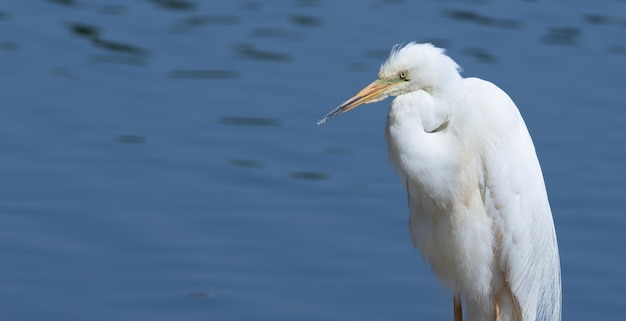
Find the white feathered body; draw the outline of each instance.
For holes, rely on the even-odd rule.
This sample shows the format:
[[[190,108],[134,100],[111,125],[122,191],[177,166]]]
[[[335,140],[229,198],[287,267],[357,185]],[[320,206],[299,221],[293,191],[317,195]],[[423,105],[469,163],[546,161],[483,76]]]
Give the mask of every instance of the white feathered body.
[[[491,83],[475,78],[460,79],[453,88],[438,88],[413,91],[395,97],[389,112],[386,131],[390,156],[408,192],[410,215],[409,225],[411,238],[440,280],[462,298],[466,321],[494,320],[494,297],[498,298],[501,321],[560,321],[561,286],[558,250],[551,212],[541,170],[531,138],[519,111],[508,95]]]

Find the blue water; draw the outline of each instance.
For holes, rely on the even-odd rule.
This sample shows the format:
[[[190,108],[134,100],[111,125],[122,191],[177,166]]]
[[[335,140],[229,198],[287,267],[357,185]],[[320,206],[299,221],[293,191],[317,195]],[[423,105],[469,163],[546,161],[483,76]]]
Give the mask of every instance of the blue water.
[[[451,294],[440,286],[409,240],[405,191],[388,165],[383,130],[389,101],[367,106],[318,127],[315,121],[376,77],[377,69],[393,44],[415,40],[443,45],[464,70],[464,75],[489,79],[507,91],[518,105],[533,136],[546,179],[561,249],[565,320],[620,320],[626,303],[626,215],[626,171],[626,1],[616,0],[588,1],[380,1],[342,2],[313,0],[269,1],[170,1],[78,0],[31,1],[8,0],[0,4],[0,319],[4,320],[451,320]]]

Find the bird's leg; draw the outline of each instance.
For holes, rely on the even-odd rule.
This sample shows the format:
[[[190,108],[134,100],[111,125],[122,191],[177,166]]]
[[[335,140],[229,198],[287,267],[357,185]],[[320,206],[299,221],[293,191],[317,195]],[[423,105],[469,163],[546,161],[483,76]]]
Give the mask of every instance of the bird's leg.
[[[495,295],[494,298],[494,321],[500,321],[500,312],[498,296],[499,295]]]
[[[460,296],[456,295],[453,296],[454,312],[454,321],[461,321],[463,320],[462,311],[461,299]]]

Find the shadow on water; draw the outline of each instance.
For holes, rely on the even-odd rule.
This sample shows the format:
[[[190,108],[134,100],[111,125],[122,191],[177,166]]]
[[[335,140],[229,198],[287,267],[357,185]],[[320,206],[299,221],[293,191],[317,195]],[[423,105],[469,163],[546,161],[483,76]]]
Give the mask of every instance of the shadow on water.
[[[239,44],[234,46],[234,50],[239,56],[246,59],[255,60],[269,61],[280,62],[289,62],[291,59],[288,54],[279,52],[265,51],[257,49],[251,44]]]
[[[73,34],[79,37],[83,37],[87,38],[91,40],[98,38],[100,35],[100,31],[98,27],[93,25],[86,24],[80,23],[74,23],[70,24],[69,29]]]
[[[196,9],[196,5],[195,3],[191,1],[179,0],[151,0],[149,1],[161,7],[169,10],[186,11],[192,11]]]
[[[0,51],[4,51],[15,52],[20,51],[21,47],[19,43],[14,41],[3,41],[1,42],[0,43]]]
[[[11,19],[11,14],[7,12],[3,11],[0,11],[0,21],[7,21]]]
[[[78,2],[75,0],[47,0],[50,2],[55,3],[61,5],[72,6],[76,4]]]
[[[289,17],[289,21],[294,24],[296,25],[308,27],[313,27],[320,26],[322,21],[318,18],[312,16],[300,15],[290,15]]]
[[[326,173],[316,172],[311,172],[298,171],[294,172],[290,172],[289,177],[293,179],[306,180],[311,180],[315,181],[324,180],[328,178],[328,176]]]
[[[475,23],[480,25],[496,27],[511,29],[520,29],[523,25],[521,21],[509,19],[495,18],[487,16],[472,11],[466,10],[462,10],[448,9],[443,11],[442,15],[449,18],[454,20]]]
[[[140,56],[149,56],[151,52],[147,49],[141,48],[133,45],[121,42],[106,40],[99,37],[95,37],[92,42],[94,46],[107,50],[120,53],[123,53]]]
[[[589,24],[598,25],[614,25],[626,28],[626,19],[604,15],[596,14],[584,14],[583,17],[583,21]]]
[[[187,298],[199,300],[200,299],[209,300],[217,298],[218,295],[217,292],[211,291],[193,291],[195,292],[190,292],[187,294]]]
[[[263,27],[261,28],[254,28],[250,33],[251,36],[257,38],[277,38],[285,40],[294,41],[304,40],[304,34],[290,31],[288,31],[276,28],[267,28]]]
[[[350,151],[344,148],[330,147],[325,150],[325,152],[326,154],[331,155],[346,155],[350,154]]]
[[[115,141],[120,143],[141,144],[145,144],[146,140],[145,136],[140,135],[128,134],[120,134],[115,137]]]
[[[578,44],[582,35],[582,31],[580,29],[572,27],[553,27],[548,29],[547,33],[543,36],[541,38],[540,42],[546,44],[565,45],[574,46]]]
[[[228,160],[228,163],[239,167],[252,168],[259,169],[264,167],[264,166],[261,162],[248,159],[234,158]]]
[[[626,19],[607,15],[599,14],[584,14],[582,19],[585,23],[596,26],[609,27],[617,26],[622,28],[626,28]],[[626,55],[626,45],[616,44],[609,44],[606,49],[606,51],[613,54],[617,54]]]
[[[89,59],[93,62],[113,63],[139,66],[143,66],[147,65],[147,58],[151,55],[150,50],[126,43],[108,40],[102,38],[100,28],[94,25],[82,23],[70,23],[68,28],[72,34],[80,38],[84,38],[90,40],[91,44],[94,46],[107,51],[113,52],[115,55],[103,54],[92,55]]]
[[[609,53],[620,54],[626,55],[626,45],[610,45],[607,49],[607,50]]]
[[[229,25],[236,25],[240,23],[239,17],[230,15],[199,15],[197,16],[188,17],[177,23],[174,27],[174,31],[181,32],[188,31],[188,30],[200,28],[207,25],[220,25],[224,26]]]

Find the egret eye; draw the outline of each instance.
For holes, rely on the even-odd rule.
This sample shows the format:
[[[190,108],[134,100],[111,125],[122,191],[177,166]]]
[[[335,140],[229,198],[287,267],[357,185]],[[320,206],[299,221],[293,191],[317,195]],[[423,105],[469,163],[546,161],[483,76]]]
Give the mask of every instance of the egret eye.
[[[406,71],[402,71],[398,73],[398,77],[401,79],[406,80],[408,80],[407,75],[408,75]]]

